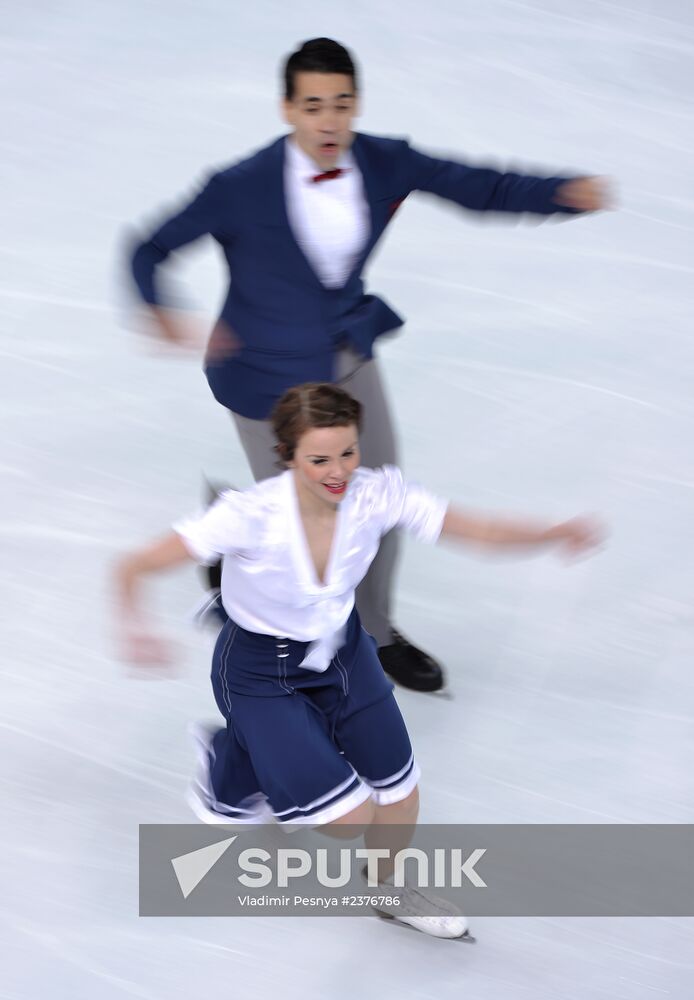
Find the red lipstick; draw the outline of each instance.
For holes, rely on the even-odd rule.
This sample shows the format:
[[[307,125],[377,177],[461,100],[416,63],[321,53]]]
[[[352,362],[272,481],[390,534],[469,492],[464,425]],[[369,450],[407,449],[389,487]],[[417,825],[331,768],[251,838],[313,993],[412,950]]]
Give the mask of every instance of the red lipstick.
[[[325,483],[323,485],[331,494],[336,495],[341,495],[345,492],[347,485],[346,481],[342,483],[332,485]]]

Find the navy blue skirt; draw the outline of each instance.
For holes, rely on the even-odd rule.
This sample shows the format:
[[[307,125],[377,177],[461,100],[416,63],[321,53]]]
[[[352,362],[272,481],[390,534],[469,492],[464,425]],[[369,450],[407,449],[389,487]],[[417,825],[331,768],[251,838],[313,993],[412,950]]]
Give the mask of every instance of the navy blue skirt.
[[[278,822],[322,824],[344,816],[370,797],[380,806],[399,802],[413,791],[419,776],[407,731],[393,694],[393,687],[382,670],[373,638],[363,629],[355,608],[347,624],[345,640],[325,672],[320,673],[300,667],[309,643],[248,632],[230,619],[222,629],[215,648],[211,679],[217,703],[227,725],[208,736],[203,749],[201,775],[197,783],[198,814],[209,822],[260,821],[269,809]]]

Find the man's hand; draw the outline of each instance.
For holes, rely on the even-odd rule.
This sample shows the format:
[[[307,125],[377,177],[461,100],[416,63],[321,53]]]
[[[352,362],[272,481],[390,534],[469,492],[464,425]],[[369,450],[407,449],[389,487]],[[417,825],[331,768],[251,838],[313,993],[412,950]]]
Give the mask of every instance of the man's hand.
[[[206,334],[201,320],[192,318],[189,313],[179,310],[160,307],[147,308],[144,320],[144,333],[154,340],[158,348],[170,348],[176,350],[201,352],[204,346]]]
[[[222,364],[227,359],[232,357],[240,351],[242,344],[238,337],[228,325],[220,320],[215,326],[208,343],[205,355],[205,364],[213,366]]]
[[[553,199],[557,204],[583,212],[593,212],[612,208],[614,203],[608,179],[597,175],[573,179],[562,184],[557,189]]]
[[[145,332],[154,339],[160,351],[169,348],[173,351],[204,353],[205,365],[222,364],[226,359],[232,357],[240,351],[242,343],[230,327],[221,320],[216,324],[209,339],[203,318],[180,310],[157,307],[147,310]]]

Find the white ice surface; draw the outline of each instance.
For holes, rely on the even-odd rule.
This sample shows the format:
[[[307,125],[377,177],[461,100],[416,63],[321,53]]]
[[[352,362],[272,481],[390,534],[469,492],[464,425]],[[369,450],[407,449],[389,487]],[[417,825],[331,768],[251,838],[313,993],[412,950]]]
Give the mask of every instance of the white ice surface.
[[[619,212],[545,226],[485,223],[422,197],[407,201],[370,271],[369,282],[409,317],[405,332],[381,348],[408,473],[465,504],[556,517],[594,509],[611,525],[610,548],[593,560],[568,568],[550,558],[491,561],[408,545],[398,591],[398,624],[447,664],[453,701],[399,692],[423,772],[423,820],[460,822],[694,822],[694,349],[691,338],[694,208],[692,191],[694,18],[688,2],[399,0],[338,5],[269,1],[3,3],[0,69],[3,220],[0,236],[0,352],[2,359],[1,605],[7,618],[2,640],[1,754],[2,1000],[160,998],[223,996],[502,1000],[684,1000],[694,994],[694,939],[692,920],[476,920],[477,947],[459,947],[370,919],[141,920],[137,915],[137,823],[191,821],[182,797],[193,762],[185,724],[215,714],[207,680],[210,644],[182,621],[198,590],[193,570],[151,588],[158,616],[180,645],[180,672],[168,681],[136,679],[115,659],[108,569],[116,554],[161,530],[200,499],[202,471],[245,486],[251,480],[228,417],[210,396],[197,358],[161,358],[124,326],[127,314],[120,253],[129,226],[152,220],[215,165],[231,161],[281,131],[276,113],[277,61],[301,39],[327,33],[352,45],[365,69],[364,131],[410,136],[422,147],[501,164],[607,173],[620,184]],[[222,290],[219,261],[205,245],[186,256],[179,280],[192,299],[211,316]]]

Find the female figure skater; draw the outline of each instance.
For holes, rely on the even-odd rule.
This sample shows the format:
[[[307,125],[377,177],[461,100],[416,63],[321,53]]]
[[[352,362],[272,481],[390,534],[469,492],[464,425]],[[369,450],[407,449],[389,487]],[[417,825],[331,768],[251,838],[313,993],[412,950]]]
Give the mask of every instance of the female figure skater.
[[[222,599],[229,618],[217,641],[212,664],[212,689],[227,726],[209,734],[198,733],[204,766],[190,799],[197,814],[207,822],[262,822],[270,812],[277,822],[328,825],[337,836],[342,824],[365,826],[366,847],[383,846],[384,824],[397,825],[407,843],[418,814],[418,771],[405,725],[378,658],[374,639],[362,628],[354,603],[354,592],[376,554],[382,535],[398,526],[431,544],[444,537],[488,547],[556,546],[571,554],[588,550],[600,540],[595,525],[583,518],[551,526],[504,521],[460,511],[416,484],[406,483],[397,467],[359,468],[360,404],[334,384],[306,384],[284,393],[272,416],[278,453],[287,470],[243,492],[227,491],[203,515],[177,523],[172,534],[122,559],[116,572],[130,658],[142,662],[158,657],[159,649],[140,618],[139,585],[143,576],[193,559],[206,564],[223,557]],[[390,915],[428,934],[451,938],[467,936],[467,920],[441,900],[438,910],[419,890],[404,889]]]

